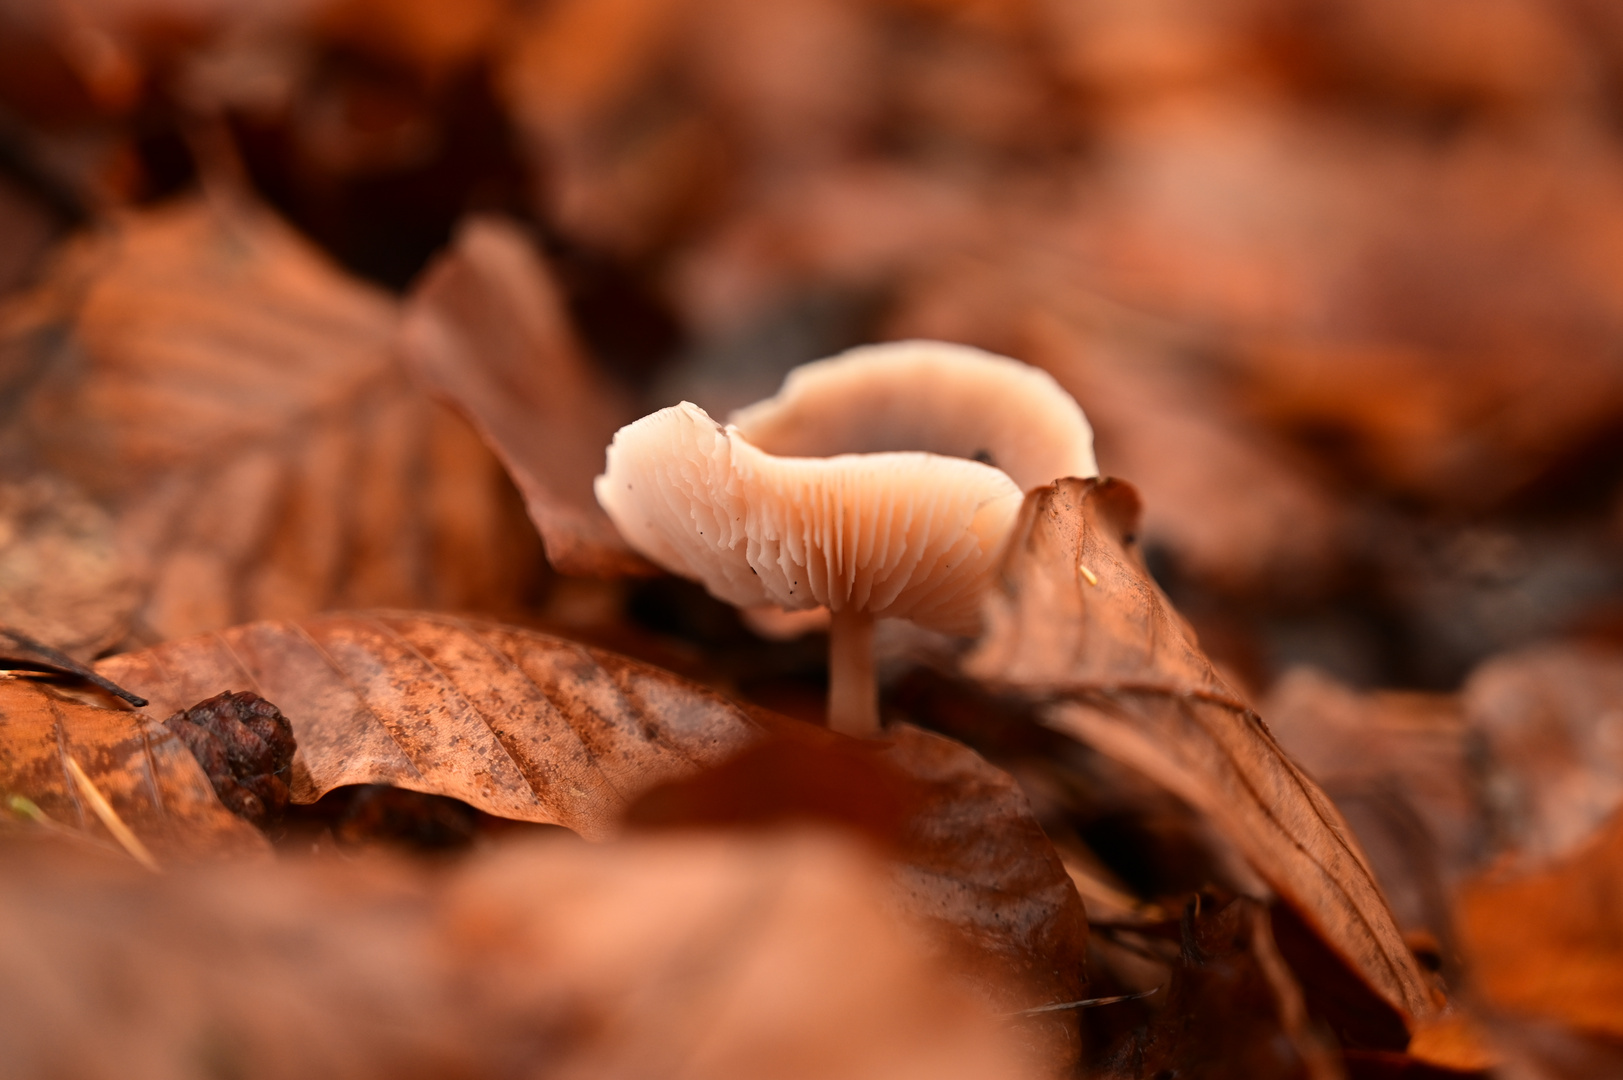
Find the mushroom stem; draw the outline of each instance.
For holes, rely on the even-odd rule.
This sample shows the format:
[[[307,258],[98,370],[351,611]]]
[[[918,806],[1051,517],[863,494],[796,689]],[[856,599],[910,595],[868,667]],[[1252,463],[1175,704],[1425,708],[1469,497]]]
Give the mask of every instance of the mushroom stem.
[[[854,609],[831,612],[829,669],[828,724],[833,730],[860,737],[876,737],[880,731],[877,689],[873,657],[874,617],[866,612]]]

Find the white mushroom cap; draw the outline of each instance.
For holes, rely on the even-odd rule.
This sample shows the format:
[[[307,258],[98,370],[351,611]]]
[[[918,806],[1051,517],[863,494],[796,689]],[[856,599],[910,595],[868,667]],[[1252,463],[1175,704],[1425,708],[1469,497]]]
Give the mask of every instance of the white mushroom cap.
[[[735,423],[723,428],[691,402],[664,409],[620,429],[608,450],[606,472],[595,481],[598,500],[632,548],[677,574],[699,580],[715,595],[739,607],[771,603],[794,610],[818,606],[902,618],[955,634],[977,630],[980,595],[1019,513],[1023,489],[1066,475],[1095,475],[1090,432],[1078,406],[1046,374],[1005,358],[958,346],[910,342],[855,350],[793,371],[779,395],[735,414]]]
[[[985,462],[1007,473],[1023,491],[1066,477],[1090,478],[1098,474],[1089,425],[1080,407],[1046,371],[972,347],[933,341],[904,341],[860,347],[792,370],[777,395],[735,412],[729,420],[750,443],[775,455],[802,457],[893,451],[919,451]]]

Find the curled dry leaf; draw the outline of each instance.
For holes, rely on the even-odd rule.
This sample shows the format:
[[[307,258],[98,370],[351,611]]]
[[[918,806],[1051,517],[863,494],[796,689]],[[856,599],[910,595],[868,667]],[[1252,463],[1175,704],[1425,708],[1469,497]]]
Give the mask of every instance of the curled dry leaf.
[[[1406,947],[1369,866],[1339,813],[1317,786],[1284,754],[1258,717],[1220,679],[1186,627],[1145,571],[1133,545],[1138,513],[1137,494],[1123,482],[1067,479],[1029,494],[998,584],[987,604],[987,637],[966,664],[983,681],[1047,698],[1046,722],[1147,775],[1205,813],[1304,922],[1375,993],[1368,1003],[1378,1012],[1378,1000],[1404,1018],[1423,1017],[1434,1010],[1429,988]]]
[[[626,545],[593,496],[593,478],[604,469],[604,451],[619,426],[632,418],[631,409],[604,386],[583,355],[552,277],[518,227],[496,219],[474,218],[461,225],[452,248],[429,268],[406,307],[400,336],[404,353],[430,387],[468,415],[522,492],[531,518],[542,535],[549,561],[563,573],[601,576],[653,572],[653,568]]]
[[[517,513],[501,469],[463,422],[414,387],[390,351],[398,315],[393,300],[343,275],[268,212],[244,202],[186,199],[149,211],[127,213],[70,246],[37,289],[0,309],[0,396],[14,412],[3,448],[23,461],[40,459],[113,513],[115,542],[141,584],[136,637],[173,637],[254,618],[294,615],[338,605],[403,604],[499,610],[510,609],[537,568],[525,556],[534,536]]]
[[[596,848],[564,841],[509,845],[444,872],[377,860],[204,868],[156,877],[13,840],[0,851],[0,981],[15,990],[0,1018],[0,1047],[10,1076],[30,1080],[56,1076],[145,1078],[227,1074],[247,1080],[523,1075],[541,1080],[719,1077],[993,1080],[1023,1076],[1006,1034],[919,950],[914,934],[885,913],[882,871],[862,849],[837,837],[803,832],[755,836],[650,837]]]
[[[42,824],[70,829],[136,854],[148,851],[160,864],[172,859],[269,851],[265,839],[256,829],[231,814],[217,799],[206,775],[183,743],[142,713],[100,708],[64,698],[29,680],[0,677],[0,798],[28,800],[0,808],[0,814],[43,817]]]
[[[647,787],[721,761],[761,733],[742,709],[713,693],[654,667],[548,635],[458,617],[400,613],[375,613],[256,623],[110,658],[97,666],[100,673],[140,688],[156,715],[165,715],[225,689],[250,689],[277,705],[292,724],[298,747],[293,769],[293,801],[309,804],[340,785],[380,783],[459,799],[498,817],[562,825],[594,840],[613,834],[627,805]]]

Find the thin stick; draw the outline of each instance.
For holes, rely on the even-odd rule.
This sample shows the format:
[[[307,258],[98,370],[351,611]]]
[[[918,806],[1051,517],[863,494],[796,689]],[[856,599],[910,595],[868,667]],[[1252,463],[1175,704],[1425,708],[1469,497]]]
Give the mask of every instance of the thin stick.
[[[1004,1014],[1005,1018],[1039,1015],[1044,1013],[1067,1010],[1089,1008],[1142,999],[1155,994],[1160,987],[1136,993],[1051,1004],[1023,1010],[1014,1013]]]
[[[67,767],[97,816],[129,854],[138,862],[150,870],[158,872],[160,867],[142,842],[120,817],[102,793],[94,784],[73,756],[65,754]]]
[[[11,628],[0,625],[0,669],[8,669],[15,665],[24,670],[39,670],[77,676],[139,708],[147,705],[149,701],[122,688],[71,657]],[[5,644],[6,639],[12,642],[11,647]]]
[[[846,610],[831,613],[829,667],[828,724],[833,730],[860,737],[874,737],[880,733],[877,689],[873,659],[874,618],[864,611]]]

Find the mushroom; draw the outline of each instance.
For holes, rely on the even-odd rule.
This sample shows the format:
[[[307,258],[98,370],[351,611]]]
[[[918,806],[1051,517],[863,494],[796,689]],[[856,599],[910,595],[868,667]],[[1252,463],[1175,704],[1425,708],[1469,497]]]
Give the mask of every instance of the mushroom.
[[[853,734],[873,735],[879,728],[872,650],[874,622],[879,617],[904,618],[931,629],[964,636],[978,632],[980,600],[1016,519],[1025,491],[1064,476],[1097,476],[1090,428],[1079,406],[1046,372],[967,346],[923,340],[857,348],[792,370],[778,395],[734,413],[725,428],[689,401],[661,410],[619,429],[607,451],[607,468],[595,481],[596,498],[633,549],[678,575],[700,581],[714,595],[741,608],[768,603],[792,610],[826,606],[830,613],[830,727]]]

